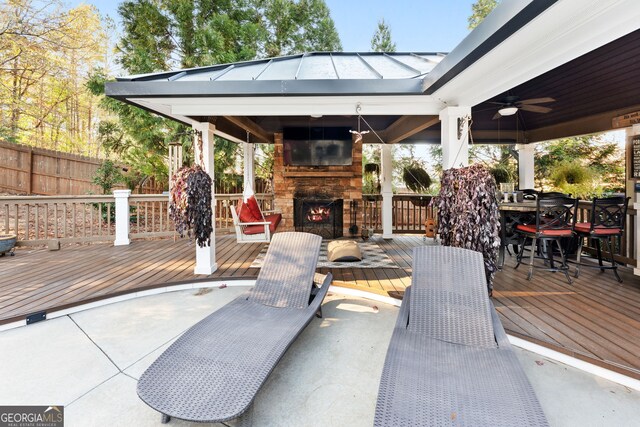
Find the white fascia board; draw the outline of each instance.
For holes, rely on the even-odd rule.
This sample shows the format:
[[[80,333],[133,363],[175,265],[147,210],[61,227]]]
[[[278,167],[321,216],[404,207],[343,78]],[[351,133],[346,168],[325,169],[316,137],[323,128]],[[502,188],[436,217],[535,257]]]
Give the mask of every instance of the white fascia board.
[[[294,116],[317,115],[357,115],[356,108],[361,107],[360,114],[365,115],[437,115],[445,106],[430,95],[421,95],[355,96],[327,96],[265,97],[220,97],[176,98],[130,98],[131,102],[144,105],[152,109],[156,109],[151,105],[170,106],[170,115],[177,116]]]
[[[640,28],[640,2],[636,0],[560,0],[506,40],[432,94],[435,97],[451,105],[476,105],[600,47]]]
[[[180,122],[193,126],[198,124],[199,122],[191,119],[191,118],[176,114],[173,114],[171,110],[171,106],[164,103],[158,103],[152,98],[147,99],[130,99],[129,101],[140,106],[152,111],[173,119]]]
[[[423,80],[423,86],[425,89],[433,83],[445,75],[454,66],[477,48],[498,30],[529,4],[533,0],[512,0],[502,2],[450,52],[433,68]]]

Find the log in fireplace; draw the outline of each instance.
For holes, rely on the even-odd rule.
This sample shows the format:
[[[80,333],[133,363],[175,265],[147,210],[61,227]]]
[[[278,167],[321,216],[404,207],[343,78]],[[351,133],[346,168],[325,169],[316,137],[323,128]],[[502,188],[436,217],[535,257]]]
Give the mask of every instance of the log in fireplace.
[[[305,198],[294,198],[294,224],[295,230],[319,235],[328,239],[338,238],[343,236],[343,199],[329,200],[324,199],[320,200],[316,200]]]

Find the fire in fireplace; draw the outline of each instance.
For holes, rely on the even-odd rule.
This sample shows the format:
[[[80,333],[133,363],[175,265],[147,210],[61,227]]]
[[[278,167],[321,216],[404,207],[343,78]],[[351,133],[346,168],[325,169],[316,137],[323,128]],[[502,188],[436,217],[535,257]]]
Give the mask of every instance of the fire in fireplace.
[[[306,217],[307,221],[317,223],[323,222],[329,220],[331,215],[331,206],[318,206],[309,208]]]
[[[340,237],[343,235],[343,199],[331,200],[313,200],[305,198],[294,198],[294,226],[296,231],[301,231],[316,234],[329,239]]]

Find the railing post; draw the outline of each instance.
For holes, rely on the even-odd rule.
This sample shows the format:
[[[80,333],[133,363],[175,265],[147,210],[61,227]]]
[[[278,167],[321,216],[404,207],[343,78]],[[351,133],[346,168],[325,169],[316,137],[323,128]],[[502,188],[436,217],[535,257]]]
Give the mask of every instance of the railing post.
[[[115,235],[114,246],[126,245],[130,245],[129,233],[130,229],[129,206],[129,197],[131,193],[131,190],[114,190],[115,206]]]
[[[382,226],[383,232],[382,237],[385,239],[391,239],[393,232],[393,222],[392,218],[393,202],[392,177],[392,146],[388,144],[383,144],[381,149],[382,189]]]

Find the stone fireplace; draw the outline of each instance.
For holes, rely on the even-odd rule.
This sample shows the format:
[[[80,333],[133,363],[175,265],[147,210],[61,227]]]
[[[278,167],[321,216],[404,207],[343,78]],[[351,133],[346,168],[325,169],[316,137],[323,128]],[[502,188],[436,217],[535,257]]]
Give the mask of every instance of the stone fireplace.
[[[343,166],[293,166],[284,164],[283,134],[275,133],[274,171],[275,207],[282,212],[282,221],[279,226],[278,231],[305,231],[320,235],[324,238],[332,238],[351,235],[349,230],[352,225],[356,225],[360,235],[362,223],[362,143],[353,139],[352,156],[352,164]],[[356,201],[355,222],[352,213],[353,206]]]

